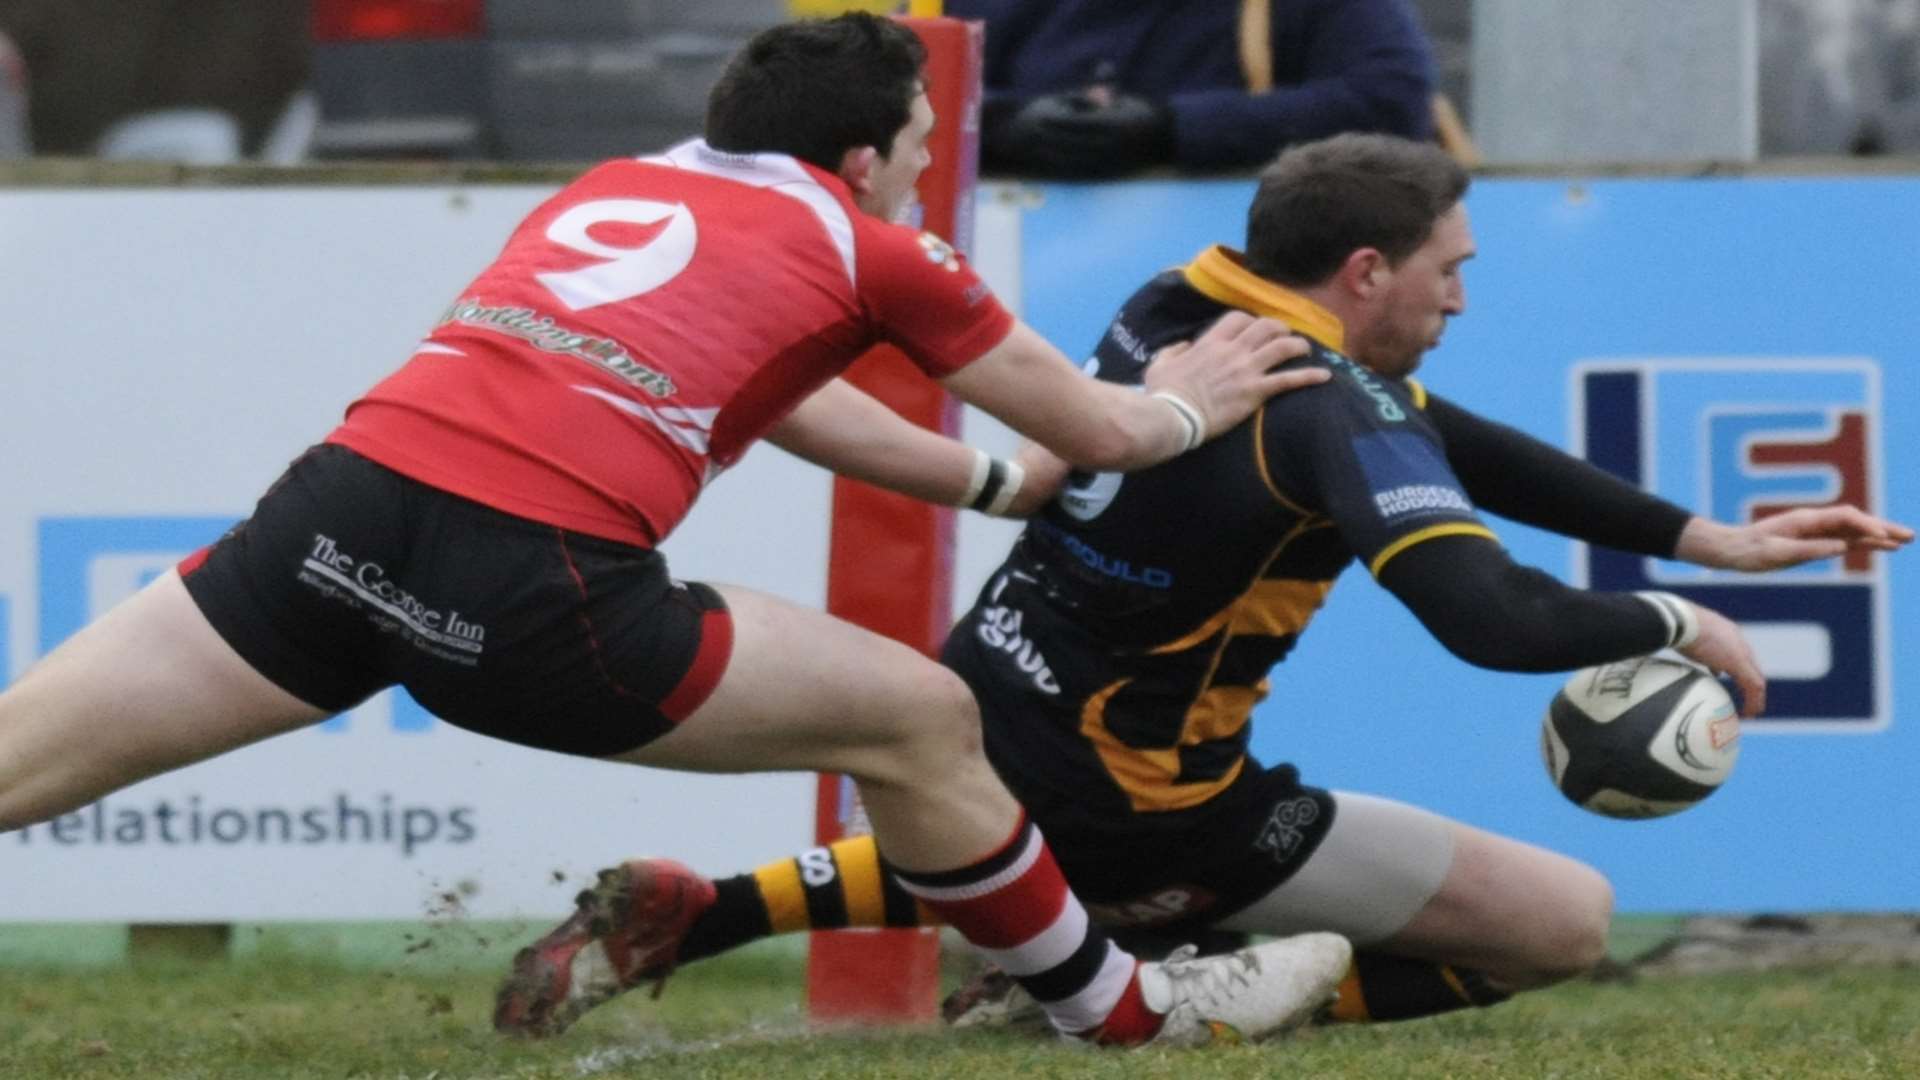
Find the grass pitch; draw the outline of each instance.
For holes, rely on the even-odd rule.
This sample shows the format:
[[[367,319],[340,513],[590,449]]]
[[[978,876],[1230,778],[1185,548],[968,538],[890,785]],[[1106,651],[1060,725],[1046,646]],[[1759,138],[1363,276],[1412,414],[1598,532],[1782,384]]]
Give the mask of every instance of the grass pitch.
[[[802,954],[793,942],[774,942],[681,971],[657,1003],[640,992],[605,1007],[555,1041],[501,1040],[487,1026],[494,982],[512,948],[538,934],[532,927],[240,928],[227,961],[142,958],[130,964],[109,930],[35,927],[0,930],[0,1078],[362,1078],[552,1080],[592,1077],[1053,1078],[1107,1076],[1191,1080],[1251,1076],[1409,1078],[1900,1078],[1920,1077],[1920,970],[1892,968],[1643,979],[1627,984],[1581,982],[1525,996],[1500,1007],[1397,1025],[1312,1029],[1282,1043],[1189,1051],[1100,1052],[997,1032],[817,1032],[809,1029],[801,1009]]]

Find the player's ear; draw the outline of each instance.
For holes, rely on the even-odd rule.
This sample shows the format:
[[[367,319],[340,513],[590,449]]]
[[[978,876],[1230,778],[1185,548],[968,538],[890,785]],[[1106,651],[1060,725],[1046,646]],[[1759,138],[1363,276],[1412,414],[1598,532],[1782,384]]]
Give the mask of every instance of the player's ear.
[[[872,177],[880,158],[878,150],[870,145],[848,149],[843,155],[837,173],[857,196],[870,193],[872,189]]]
[[[1336,276],[1347,290],[1360,299],[1371,299],[1389,282],[1391,275],[1391,267],[1384,254],[1377,249],[1369,247],[1362,247],[1352,252],[1343,263]]]

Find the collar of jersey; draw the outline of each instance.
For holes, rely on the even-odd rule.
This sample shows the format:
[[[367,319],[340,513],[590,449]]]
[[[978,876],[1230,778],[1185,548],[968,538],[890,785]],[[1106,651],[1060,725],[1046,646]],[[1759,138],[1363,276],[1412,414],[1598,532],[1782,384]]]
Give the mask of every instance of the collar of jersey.
[[[1339,318],[1314,301],[1254,274],[1242,265],[1237,254],[1219,244],[1205,250],[1182,269],[1189,286],[1212,299],[1232,307],[1283,321],[1293,329],[1336,351],[1344,351],[1344,326]]]

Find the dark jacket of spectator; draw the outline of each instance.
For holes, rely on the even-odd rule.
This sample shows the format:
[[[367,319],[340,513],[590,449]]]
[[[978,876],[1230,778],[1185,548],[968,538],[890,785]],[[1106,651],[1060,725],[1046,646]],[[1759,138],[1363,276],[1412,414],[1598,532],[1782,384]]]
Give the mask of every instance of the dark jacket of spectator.
[[[256,149],[293,94],[307,82],[310,56],[306,0],[0,0],[0,31],[12,36],[24,60],[31,88],[30,109],[33,146],[41,154],[86,156],[94,153],[102,136],[118,121],[149,110],[183,107],[213,107],[234,116],[246,150]]]
[[[985,147],[989,167],[1058,175],[1112,175],[1163,162],[1198,168],[1244,167],[1264,163],[1285,145],[1351,130],[1378,131],[1425,139],[1432,133],[1433,60],[1430,46],[1407,0],[947,0],[946,14],[987,21]]]

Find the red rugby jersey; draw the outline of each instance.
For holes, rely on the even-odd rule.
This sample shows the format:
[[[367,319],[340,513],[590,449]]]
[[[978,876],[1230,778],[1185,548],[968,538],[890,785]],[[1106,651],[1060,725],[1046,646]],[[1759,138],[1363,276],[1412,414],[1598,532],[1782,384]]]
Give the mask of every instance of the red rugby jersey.
[[[1001,342],[1013,319],[951,248],[937,238],[863,214],[840,178],[781,154],[724,154],[695,139],[658,156],[602,163],[539,207],[511,235],[498,259],[467,288],[403,367],[354,402],[329,438],[417,480],[513,514],[589,534],[650,546],[669,535],[707,482],[796,405],[878,341],[892,342],[932,377],[947,376]]]

